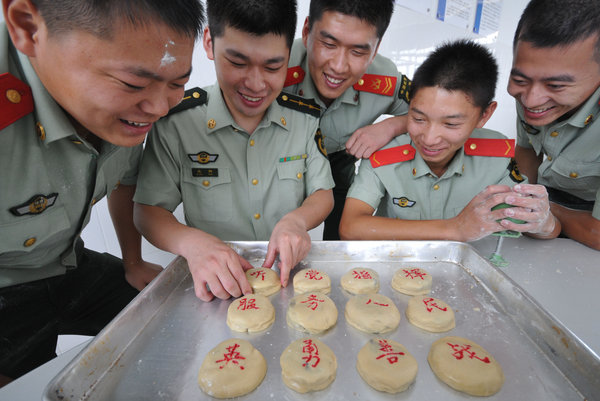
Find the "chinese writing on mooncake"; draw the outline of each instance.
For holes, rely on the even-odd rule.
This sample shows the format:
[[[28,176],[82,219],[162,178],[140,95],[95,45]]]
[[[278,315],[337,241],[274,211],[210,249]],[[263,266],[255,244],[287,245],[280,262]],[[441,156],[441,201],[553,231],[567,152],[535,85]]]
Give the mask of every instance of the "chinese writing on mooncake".
[[[223,369],[230,362],[235,365],[239,366],[240,370],[244,370],[244,366],[240,365],[239,360],[245,360],[245,357],[241,356],[241,354],[237,351],[236,351],[239,346],[237,343],[233,345],[226,348],[227,352],[223,355],[223,359],[215,361],[218,363],[224,362],[218,369]]]

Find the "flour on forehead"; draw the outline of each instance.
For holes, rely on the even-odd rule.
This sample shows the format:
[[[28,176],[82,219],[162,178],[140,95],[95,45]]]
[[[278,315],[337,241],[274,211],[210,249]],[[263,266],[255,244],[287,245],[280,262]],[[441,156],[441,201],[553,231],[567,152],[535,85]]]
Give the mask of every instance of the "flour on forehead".
[[[174,46],[175,44],[176,43],[171,40],[170,40],[164,45],[165,49],[165,52],[161,60],[161,62],[160,66],[163,67],[170,64],[174,63],[176,61],[176,57],[172,56],[169,52],[168,48],[170,47],[168,46]]]

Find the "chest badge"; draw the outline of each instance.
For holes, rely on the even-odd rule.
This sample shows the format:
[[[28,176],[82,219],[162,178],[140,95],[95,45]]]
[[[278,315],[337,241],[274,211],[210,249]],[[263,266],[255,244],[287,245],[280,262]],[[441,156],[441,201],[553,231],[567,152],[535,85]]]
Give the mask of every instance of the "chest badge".
[[[32,197],[27,201],[19,205],[13,207],[9,209],[12,214],[16,216],[32,215],[36,215],[41,213],[45,211],[49,207],[53,206],[58,196],[58,193],[51,193],[53,194],[45,195],[39,194]]]
[[[415,201],[411,200],[406,197],[402,197],[398,198],[393,198],[393,203],[398,206],[403,208],[407,207],[411,207],[415,205],[416,203]]]
[[[211,154],[207,152],[203,151],[196,154],[188,154],[189,158],[194,162],[197,162],[201,164],[205,164],[209,163],[214,162],[218,159],[218,154]]]

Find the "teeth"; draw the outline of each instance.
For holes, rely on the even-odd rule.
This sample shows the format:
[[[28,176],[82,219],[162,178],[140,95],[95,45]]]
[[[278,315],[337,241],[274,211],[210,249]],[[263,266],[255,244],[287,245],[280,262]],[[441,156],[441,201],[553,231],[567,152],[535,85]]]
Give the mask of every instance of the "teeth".
[[[252,97],[242,94],[242,97],[249,101],[256,102],[260,101],[262,99],[259,97]]]
[[[538,113],[536,114],[542,113],[552,108],[550,106],[549,108],[537,109],[526,108],[529,112],[534,113]]]
[[[139,122],[135,122],[127,120],[122,120],[124,121],[128,124],[133,126],[140,127],[144,127],[150,125],[150,123],[143,122],[145,123]]]
[[[331,76],[325,75],[326,79],[330,82],[337,85],[337,84],[341,84],[339,83],[343,82],[343,79],[336,79],[329,77]]]

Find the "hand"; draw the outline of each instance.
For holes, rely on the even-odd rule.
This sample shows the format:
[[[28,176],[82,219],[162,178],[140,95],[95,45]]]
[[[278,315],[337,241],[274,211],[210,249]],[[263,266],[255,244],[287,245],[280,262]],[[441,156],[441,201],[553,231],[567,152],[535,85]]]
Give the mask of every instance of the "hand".
[[[362,127],[355,131],[346,143],[346,152],[352,155],[358,159],[363,158],[369,158],[373,153],[381,148],[391,141],[395,137],[394,130],[391,123],[392,118],[389,118],[378,123]]]
[[[302,260],[309,252],[311,245],[311,239],[304,224],[301,220],[290,215],[286,215],[275,226],[270,238],[266,255],[263,267],[271,268],[278,253],[281,262],[279,264],[281,283],[283,287],[287,286],[290,272],[292,268]]]
[[[197,236],[191,239],[190,246],[185,248],[191,250],[183,255],[186,259],[193,279],[196,297],[204,301],[210,301],[215,296],[221,299],[227,299],[231,296],[236,297],[252,293],[252,289],[245,275],[245,271],[253,267],[252,265],[221,240],[211,235],[197,231]],[[210,290],[207,289],[207,284]]]
[[[160,265],[148,262],[141,259],[131,261],[125,260],[123,261],[126,281],[133,287],[140,291],[148,284],[162,271],[162,267]]]
[[[502,231],[506,229],[497,220],[505,218],[504,211],[509,209],[500,209],[492,211],[492,207],[504,202],[508,194],[512,193],[509,186],[501,185],[493,185],[488,187],[474,197],[454,219],[453,223],[458,233],[458,238],[467,242],[478,240],[494,232]]]
[[[523,224],[517,224],[508,220],[501,221],[502,226],[506,229],[540,235],[541,236],[551,236],[555,230],[556,220],[550,210],[548,195],[546,188],[542,185],[524,184],[518,184],[513,187],[514,192],[506,197],[505,202],[516,207],[504,209],[504,216],[527,221]]]

